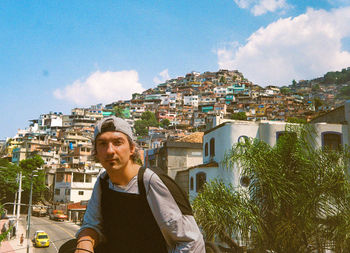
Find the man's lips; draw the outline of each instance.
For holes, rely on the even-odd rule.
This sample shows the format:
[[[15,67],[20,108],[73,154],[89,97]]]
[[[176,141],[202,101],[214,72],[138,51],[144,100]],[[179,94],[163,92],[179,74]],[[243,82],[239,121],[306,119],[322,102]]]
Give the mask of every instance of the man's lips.
[[[117,159],[106,159],[105,162],[117,162],[120,160],[116,158]]]

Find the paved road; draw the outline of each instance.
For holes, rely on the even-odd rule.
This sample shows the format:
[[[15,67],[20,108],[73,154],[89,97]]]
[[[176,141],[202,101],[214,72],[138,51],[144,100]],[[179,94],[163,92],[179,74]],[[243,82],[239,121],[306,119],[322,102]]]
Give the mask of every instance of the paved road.
[[[70,239],[72,239],[79,228],[80,227],[70,222],[61,222],[49,220],[49,217],[33,217],[32,215],[31,220],[30,238],[32,239],[34,234],[36,230],[44,230],[49,236],[51,242],[49,248],[34,248],[33,253],[57,253],[60,246],[64,243]]]

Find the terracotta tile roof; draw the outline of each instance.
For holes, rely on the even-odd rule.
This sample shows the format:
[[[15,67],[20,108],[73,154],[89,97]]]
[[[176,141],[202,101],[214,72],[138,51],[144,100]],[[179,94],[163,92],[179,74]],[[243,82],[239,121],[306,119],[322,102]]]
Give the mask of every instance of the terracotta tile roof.
[[[176,142],[180,142],[197,143],[202,143],[204,132],[196,132],[194,133],[193,133],[189,135],[183,137],[177,140],[176,141]]]

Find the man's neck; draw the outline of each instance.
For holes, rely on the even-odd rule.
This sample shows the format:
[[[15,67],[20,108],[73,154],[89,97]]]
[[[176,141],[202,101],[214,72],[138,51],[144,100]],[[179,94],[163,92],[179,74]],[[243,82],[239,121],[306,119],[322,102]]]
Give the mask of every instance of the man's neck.
[[[109,177],[113,184],[124,186],[128,184],[132,178],[136,176],[139,170],[140,166],[140,165],[130,162],[126,167],[122,169],[115,172],[109,173],[108,172]]]

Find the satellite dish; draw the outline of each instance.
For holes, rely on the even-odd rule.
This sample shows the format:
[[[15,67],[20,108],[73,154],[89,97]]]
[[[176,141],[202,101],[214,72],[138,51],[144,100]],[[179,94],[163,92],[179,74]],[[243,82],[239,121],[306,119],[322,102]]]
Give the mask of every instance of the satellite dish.
[[[248,187],[250,183],[250,178],[247,176],[242,176],[240,179],[240,184],[244,187]]]

